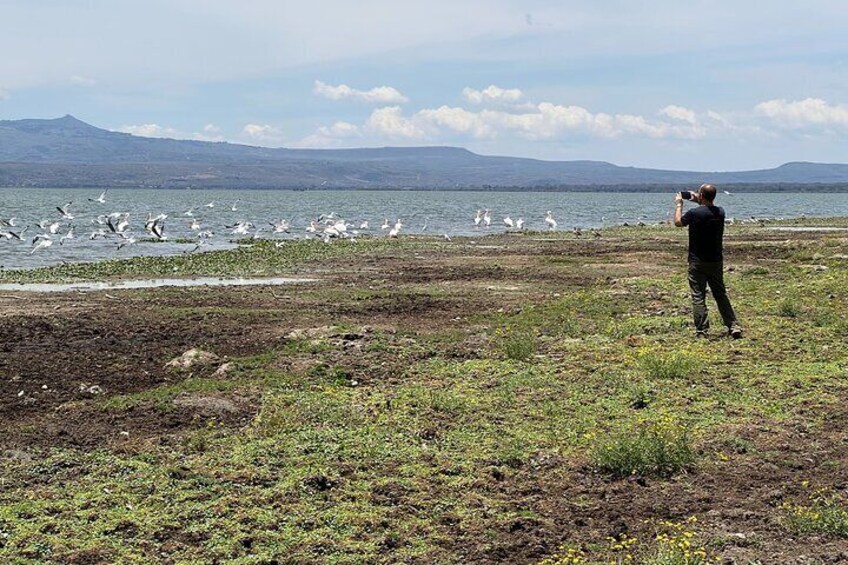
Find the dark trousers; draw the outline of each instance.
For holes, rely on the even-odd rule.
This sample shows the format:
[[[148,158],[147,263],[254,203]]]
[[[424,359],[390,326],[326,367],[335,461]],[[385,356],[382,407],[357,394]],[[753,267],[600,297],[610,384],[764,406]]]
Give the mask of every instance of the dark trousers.
[[[723,263],[689,262],[688,279],[691,291],[693,310],[693,314],[696,331],[704,332],[709,329],[709,319],[705,300],[706,296],[706,291],[708,284],[712,293],[725,326],[732,328],[738,326],[734,311],[728,297],[723,278]]]

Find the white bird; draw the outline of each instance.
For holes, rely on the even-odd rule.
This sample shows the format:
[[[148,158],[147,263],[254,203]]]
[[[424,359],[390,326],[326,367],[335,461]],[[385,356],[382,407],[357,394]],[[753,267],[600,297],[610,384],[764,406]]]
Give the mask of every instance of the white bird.
[[[255,225],[250,222],[246,222],[242,221],[230,226],[225,226],[229,229],[232,229],[231,233],[239,235],[246,235],[249,231]]]
[[[398,219],[395,224],[389,232],[388,236],[392,238],[397,238],[403,226],[400,219]]]
[[[508,217],[503,218],[503,222],[506,227],[510,229],[514,227],[514,223],[510,216],[506,216]]]
[[[369,228],[369,222],[366,220],[365,220],[361,222],[359,228],[361,230],[368,230]]]
[[[232,203],[231,210],[232,212],[236,212],[237,210],[237,205],[240,200],[238,199],[237,198],[233,204]]]
[[[194,217],[193,208],[191,208],[184,212],[183,211],[183,215],[189,217]]]
[[[522,230],[525,222],[522,216],[516,221],[516,226],[518,230]]]
[[[274,228],[272,233],[289,233],[290,228],[288,220],[282,219],[275,222],[270,222],[270,225]]]
[[[103,228],[99,228],[98,230],[93,231],[89,237],[89,240],[94,240],[98,238],[99,237],[105,238],[107,234]]]
[[[726,190],[723,190],[724,194],[729,195],[733,195],[732,193]]]
[[[317,233],[321,228],[320,224],[314,220],[312,220],[306,230],[309,233]]]
[[[197,218],[193,218],[190,222],[189,226],[190,230],[195,231],[197,231],[201,230],[201,226],[200,222]]]
[[[152,223],[146,226],[149,233],[157,238],[158,240],[163,241],[168,238],[164,235],[164,220],[157,217],[153,219]]]
[[[478,209],[476,213],[476,215],[474,219],[474,223],[475,227],[479,227],[480,224],[482,220],[482,210]]]
[[[423,232],[427,230],[428,225],[428,221],[426,218],[422,226],[421,231]]]
[[[551,211],[547,211],[545,221],[551,231],[556,230],[557,224],[557,223],[553,217],[553,215]]]
[[[58,232],[60,225],[59,221],[50,222],[49,220],[44,220],[38,223],[39,229],[45,230],[54,235]]]
[[[62,215],[64,219],[71,220],[75,217],[70,213],[69,209],[73,202],[69,202],[61,207],[56,208]]]
[[[145,229],[148,231],[152,231],[153,226],[164,221],[168,216],[167,214],[161,213],[154,217],[148,211],[147,217],[145,223]]]
[[[124,240],[118,244],[117,249],[119,250],[126,246],[135,244],[138,241],[132,236],[127,236],[121,232],[120,234],[123,239]]]
[[[112,213],[107,218],[107,225],[112,233],[122,234],[129,226],[129,213]]]
[[[61,245],[63,245],[65,240],[71,239],[75,239],[74,232],[74,226],[70,226],[69,230],[68,231],[65,235],[60,238],[59,243]]]
[[[215,201],[210,201],[210,202],[205,205],[205,206],[209,208],[213,208],[215,205]]]
[[[491,217],[488,209],[487,208],[484,212],[483,218],[483,222],[485,225],[485,227],[490,227],[491,221]]]
[[[98,197],[99,198],[93,199],[89,198],[88,200],[92,202],[97,202],[101,204],[105,204],[106,202],[106,195],[109,189],[105,189]]]
[[[34,246],[29,254],[32,254],[41,249],[44,249],[53,245],[53,241],[48,235],[44,234],[40,234],[33,239]]]
[[[381,230],[387,230],[391,227],[388,219],[386,218],[381,226]]]

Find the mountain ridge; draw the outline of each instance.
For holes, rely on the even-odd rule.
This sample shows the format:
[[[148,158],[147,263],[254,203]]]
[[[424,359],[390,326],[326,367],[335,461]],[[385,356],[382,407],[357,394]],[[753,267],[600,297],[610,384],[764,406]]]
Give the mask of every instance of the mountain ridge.
[[[721,183],[726,184],[821,184],[848,183],[848,164],[792,161],[771,169],[714,172],[658,169],[621,166],[601,160],[550,161],[520,157],[479,155],[461,147],[441,146],[322,149],[271,148],[223,142],[142,137],[99,128],[68,114],[58,119],[0,120],[0,186],[92,186],[235,188],[416,188],[562,188],[588,186]]]

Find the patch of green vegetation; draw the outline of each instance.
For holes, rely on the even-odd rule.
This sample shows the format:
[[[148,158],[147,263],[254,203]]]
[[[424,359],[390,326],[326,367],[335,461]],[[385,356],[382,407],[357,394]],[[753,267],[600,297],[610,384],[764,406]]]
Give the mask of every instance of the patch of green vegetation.
[[[642,421],[631,427],[599,440],[592,452],[592,464],[602,471],[616,477],[639,476],[668,477],[692,467],[696,460],[691,431],[668,417],[655,420]]]
[[[787,528],[794,533],[803,535],[816,534],[821,534],[844,538],[848,538],[848,503],[841,497],[829,489],[825,489],[814,492],[811,496],[809,502],[802,504],[786,503],[781,506]]]
[[[328,244],[315,240],[296,240],[278,249],[271,240],[251,240],[250,244],[231,249],[199,253],[186,253],[168,256],[147,256],[107,260],[91,263],[75,263],[25,270],[0,271],[0,282],[14,283],[43,282],[101,281],[119,278],[220,276],[227,277],[273,276],[291,273],[293,269],[313,263],[349,256],[364,256],[409,251],[425,246],[433,247],[440,245],[431,241],[411,239],[393,240],[373,238],[353,242],[342,240]]]
[[[702,363],[692,352],[680,349],[676,345],[672,350],[648,349],[640,352],[637,359],[639,366],[650,379],[679,379],[688,377],[698,370]]]
[[[144,391],[98,399],[98,406],[114,415],[139,405],[167,411],[182,394],[260,397],[259,414],[237,427],[207,425],[156,441],[146,438],[95,450],[54,448],[29,459],[0,459],[0,559],[25,563],[88,561],[135,563],[169,560],[180,563],[260,563],[282,558],[301,563],[458,562],[473,548],[495,547],[509,533],[503,525],[516,517],[537,519],[538,486],[573,480],[571,472],[587,462],[614,479],[640,475],[663,480],[699,464],[699,449],[720,455],[714,465],[732,465],[737,456],[759,460],[783,456],[760,445],[756,430],[814,433],[848,394],[846,334],[848,267],[835,261],[824,273],[799,268],[792,249],[775,248],[760,228],[740,226],[732,229],[732,253],[758,264],[747,272],[727,274],[731,295],[746,332],[746,339],[691,342],[684,265],[671,272],[669,246],[683,246],[685,232],[665,229],[626,228],[612,230],[617,252],[586,258],[600,274],[607,263],[624,272],[613,281],[593,274],[576,285],[549,283],[539,292],[503,295],[503,313],[482,311],[489,274],[501,282],[516,274],[507,267],[483,272],[473,285],[380,283],[358,288],[332,283],[291,292],[292,327],[313,327],[315,304],[331,304],[353,331],[368,323],[378,327],[348,350],[329,337],[268,341],[266,354],[232,360],[237,368],[222,378],[207,376],[212,369]],[[28,277],[141,276],[152,271],[233,275],[285,273],[320,261],[352,255],[405,257],[412,248],[442,249],[434,241],[362,242],[353,245],[294,242],[278,251],[263,243],[206,257],[160,259],[99,267],[57,267]],[[644,525],[621,512],[634,527],[633,538],[594,539],[545,563],[629,563],[700,565],[715,561],[691,522]],[[137,295],[168,300],[149,306],[178,317],[212,314],[222,322],[272,324],[267,308],[179,306],[180,293],[162,289]],[[815,501],[785,509],[791,531],[839,535],[845,504]],[[531,251],[572,239],[571,234],[534,234],[506,238]],[[438,325],[441,310],[420,325],[422,305],[454,304],[468,299],[469,309]],[[780,296],[796,296],[805,315],[779,315]],[[586,261],[568,256],[562,261],[577,270]]]
[[[778,315],[789,318],[795,318],[799,316],[802,310],[799,301],[793,297],[787,297],[780,301],[777,306],[777,311]]]
[[[556,554],[541,561],[539,565],[707,565],[717,563],[717,557],[695,528],[696,518],[692,517],[682,522],[662,521],[656,527],[656,532],[651,536],[637,536],[625,534],[609,538],[606,546],[583,549],[572,546],[563,546]]]
[[[536,351],[536,335],[529,331],[514,330],[501,333],[500,338],[500,346],[505,357],[508,359],[519,361],[526,361],[530,359]]]

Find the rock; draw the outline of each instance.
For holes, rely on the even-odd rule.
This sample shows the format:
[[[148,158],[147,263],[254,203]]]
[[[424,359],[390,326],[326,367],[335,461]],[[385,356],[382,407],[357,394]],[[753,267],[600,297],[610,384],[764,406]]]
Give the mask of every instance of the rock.
[[[311,339],[324,339],[338,334],[338,327],[329,325],[312,328],[302,328],[294,329],[285,336],[286,339],[294,340]]]
[[[212,375],[214,377],[225,377],[229,375],[235,371],[236,367],[234,363],[230,362],[226,362],[221,365]]]
[[[105,392],[103,388],[99,385],[93,384],[95,385],[90,385],[86,383],[81,383],[79,386],[79,392],[86,394],[95,395],[99,395]]]
[[[220,359],[217,355],[200,349],[192,348],[167,363],[164,367],[181,369],[190,368],[196,366],[204,366],[216,363]]]

